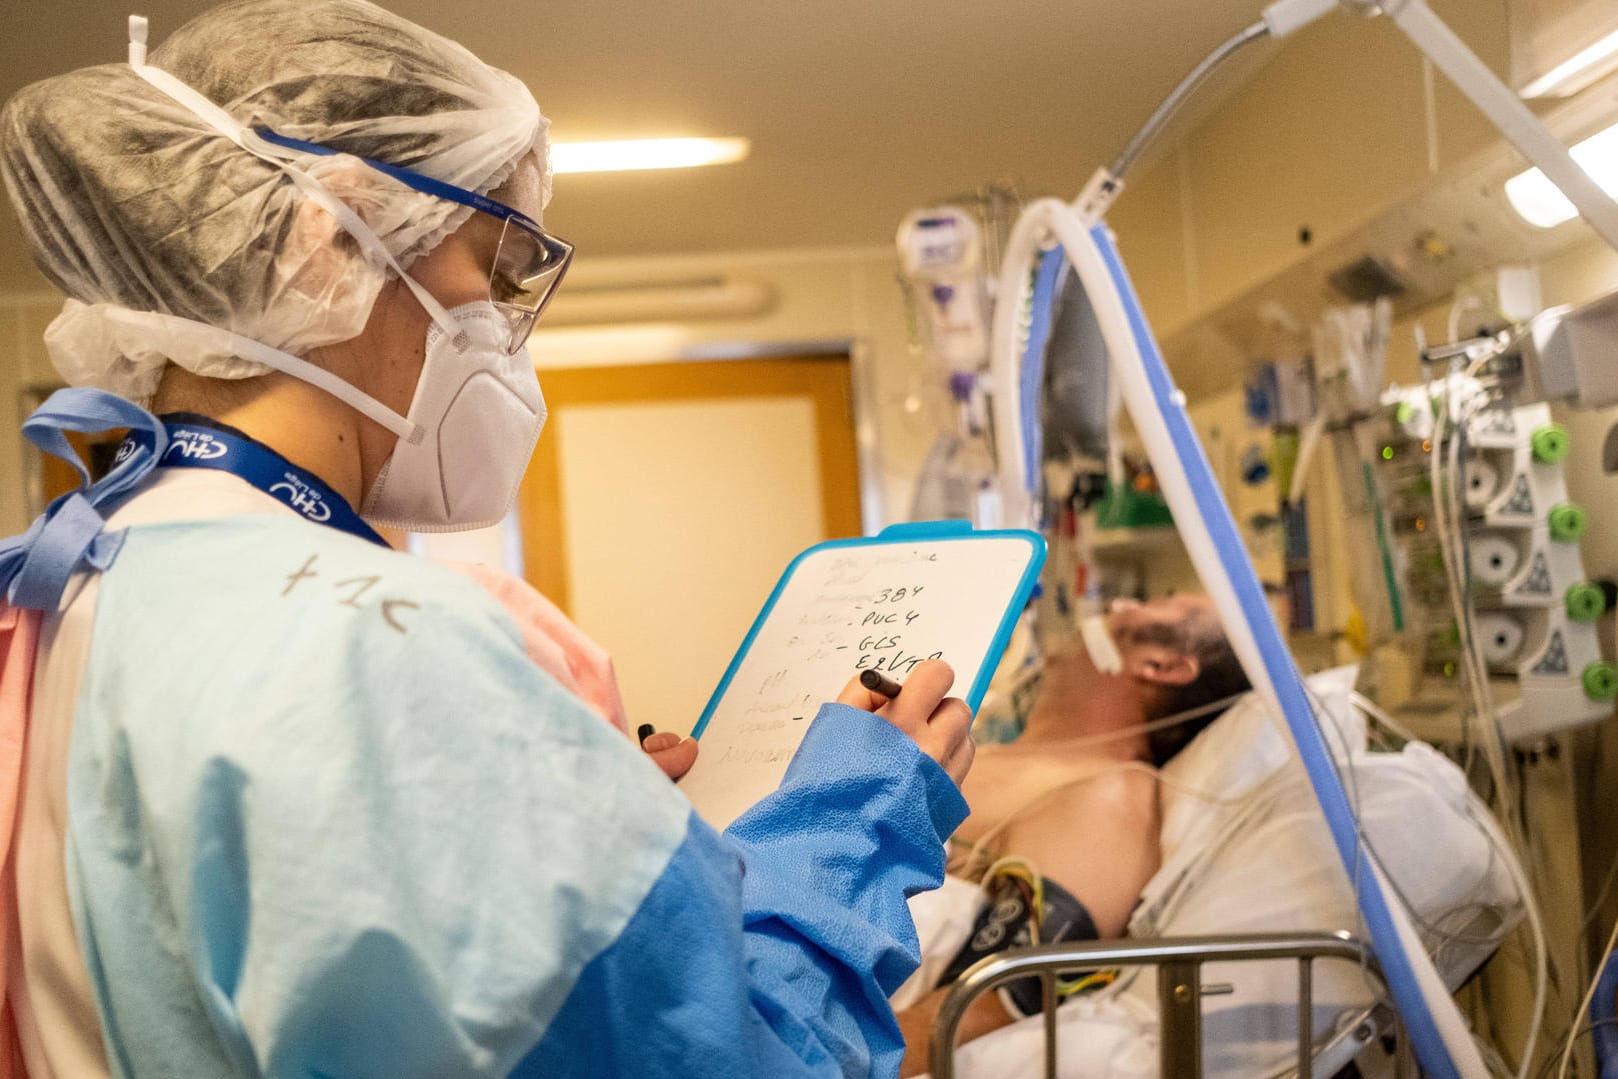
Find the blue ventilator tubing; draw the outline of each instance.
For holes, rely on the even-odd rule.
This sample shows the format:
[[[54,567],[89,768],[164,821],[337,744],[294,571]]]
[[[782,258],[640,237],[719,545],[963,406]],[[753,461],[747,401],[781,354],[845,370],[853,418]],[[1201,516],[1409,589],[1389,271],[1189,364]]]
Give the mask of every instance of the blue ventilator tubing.
[[[1599,1079],[1618,1079],[1618,1014],[1618,954],[1608,953],[1591,1001],[1589,1017],[1594,1050],[1597,1060]]]
[[[1459,1079],[1459,1074],[1430,1011],[1378,880],[1361,844],[1355,814],[1315,717],[1302,680],[1277,626],[1232,517],[1145,318],[1106,225],[1098,223],[1090,230],[1121,300],[1157,407],[1166,425],[1179,464],[1188,479],[1195,502],[1261,654],[1262,661],[1341,858],[1357,894],[1357,903],[1370,933],[1372,946],[1424,1071],[1435,1079]]]
[[[1053,327],[1055,305],[1068,263],[1059,245],[1041,255],[1030,302],[1030,324],[1020,370],[1020,396],[1022,424],[1020,443],[1024,453],[1025,475],[1030,494],[1037,490],[1043,456],[1043,428],[1039,407],[1044,388],[1046,369],[1046,355]]]

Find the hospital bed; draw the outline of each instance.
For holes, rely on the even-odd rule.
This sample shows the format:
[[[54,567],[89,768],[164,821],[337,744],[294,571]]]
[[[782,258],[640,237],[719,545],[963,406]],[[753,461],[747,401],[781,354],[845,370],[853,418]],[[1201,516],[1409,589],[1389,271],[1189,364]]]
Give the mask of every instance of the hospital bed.
[[[979,996],[1030,975],[1040,978],[1046,1003],[1042,1016],[1043,1076],[1054,1079],[1059,1075],[1056,988],[1059,977],[1097,968],[1156,967],[1158,991],[1158,1075],[1194,1079],[1203,1075],[1202,997],[1232,993],[1228,984],[1202,982],[1202,968],[1210,962],[1296,961],[1298,1053],[1291,1074],[1299,1079],[1333,1076],[1379,1038],[1393,1035],[1389,1079],[1404,1079],[1415,1074],[1407,1053],[1398,1051],[1403,1043],[1396,1014],[1382,1003],[1371,1007],[1321,1046],[1303,1032],[1312,1030],[1314,963],[1334,959],[1348,962],[1376,977],[1378,968],[1361,943],[1346,933],[1301,933],[1176,939],[1172,941],[1057,944],[1020,949],[984,959],[964,973],[942,1005],[931,1041],[932,1079],[954,1079],[953,1053],[958,1027],[968,1007]]]
[[[1050,1051],[1062,1079],[1131,1079],[1158,1075],[1252,1077],[1294,1074],[1331,1075],[1393,1026],[1376,966],[1356,939],[1363,936],[1351,888],[1306,780],[1285,737],[1258,698],[1249,696],[1204,730],[1163,769],[1162,866],[1144,890],[1124,941],[1050,946],[990,957],[957,986],[957,999],[940,1012],[940,1028],[969,998],[1009,979],[1012,967],[1046,976],[1060,970],[1122,968],[1112,986],[1065,1002],[1050,1018],[1032,1016],[958,1048],[948,1073],[960,1079],[998,1079],[1035,1074]],[[1420,742],[1396,752],[1371,752],[1364,718],[1351,702],[1355,671],[1345,667],[1307,680],[1315,708],[1359,817],[1361,835],[1411,911],[1439,971],[1452,990],[1479,967],[1521,919],[1521,871],[1489,815],[1453,764]],[[958,950],[982,900],[974,884],[951,879],[944,888],[911,901],[925,955],[920,981],[895,994],[895,1007],[904,1007],[939,969],[938,956]],[[1191,1049],[1160,1073],[1160,1059],[1179,1049],[1194,1013],[1199,1071],[1190,1070]],[[954,1030],[934,1030],[941,1046]]]

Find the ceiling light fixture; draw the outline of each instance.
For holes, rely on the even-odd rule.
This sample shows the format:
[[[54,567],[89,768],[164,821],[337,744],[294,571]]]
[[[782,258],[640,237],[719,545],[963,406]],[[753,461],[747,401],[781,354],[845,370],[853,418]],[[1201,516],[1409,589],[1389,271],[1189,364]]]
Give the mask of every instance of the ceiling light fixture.
[[[583,142],[561,142],[551,145],[552,167],[557,174],[682,168],[737,162],[749,155],[750,143],[746,138],[654,138],[647,139]]]
[[[1541,228],[1551,228],[1578,216],[1574,206],[1540,169],[1532,168],[1513,177],[1505,183],[1506,195],[1514,210],[1527,222]],[[1608,195],[1618,196],[1618,125],[1614,125],[1582,141],[1570,149],[1571,156]]]
[[[1523,87],[1520,92],[1521,96],[1529,99],[1552,96],[1561,97],[1569,96],[1589,85],[1618,65],[1618,30],[1614,30]]]

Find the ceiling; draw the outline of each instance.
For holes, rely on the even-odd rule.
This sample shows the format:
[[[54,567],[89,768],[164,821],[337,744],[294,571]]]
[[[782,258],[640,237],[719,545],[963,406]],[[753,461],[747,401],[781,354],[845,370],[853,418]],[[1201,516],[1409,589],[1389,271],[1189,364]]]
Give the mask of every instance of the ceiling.
[[[553,137],[569,140],[664,135],[741,135],[753,140],[753,156],[739,164],[687,171],[559,177],[546,224],[578,245],[581,257],[890,243],[901,216],[915,206],[993,181],[1009,181],[1026,193],[1075,194],[1090,172],[1114,154],[1185,71],[1216,44],[1255,19],[1264,0],[1017,0],[993,5],[974,0],[649,0],[388,0],[390,8],[452,38],[525,80],[553,123]],[[5,0],[0,17],[0,97],[49,74],[124,57],[127,0]],[[0,292],[43,285],[27,262],[13,216],[0,222]],[[210,4],[205,0],[141,0],[155,42]],[[1261,45],[1246,65],[1255,70],[1272,49]]]

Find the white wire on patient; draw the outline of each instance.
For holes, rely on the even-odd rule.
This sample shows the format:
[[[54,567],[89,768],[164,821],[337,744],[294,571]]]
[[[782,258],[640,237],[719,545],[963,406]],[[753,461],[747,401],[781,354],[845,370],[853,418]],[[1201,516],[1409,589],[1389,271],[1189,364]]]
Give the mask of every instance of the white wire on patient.
[[[1037,743],[1038,749],[1066,750],[1081,746],[1106,743],[1153,732],[1182,724],[1228,707],[1246,696],[1249,690],[1238,693],[1165,717],[1097,734],[1077,736],[1071,738],[1043,740]],[[1019,747],[1019,742],[1002,743],[1007,747]],[[1035,748],[1034,744],[1024,748]],[[1031,678],[1039,676],[1036,672]]]
[[[967,852],[968,865],[975,865],[983,855],[983,848],[1019,817],[1061,793],[1100,777],[1127,771],[1141,771],[1155,776],[1164,784],[1215,805],[1235,805],[1241,798],[1227,798],[1194,788],[1163,776],[1157,768],[1140,761],[1126,761],[1113,764],[1063,782],[1034,796],[1015,808],[982,834]],[[1150,733],[1182,724],[1228,707],[1248,694],[1246,690],[1172,715],[1106,732],[1057,740],[1042,741],[1022,748],[1044,751],[1068,751],[1078,747],[1101,744]],[[1007,743],[1014,748],[1018,743]]]
[[[967,866],[975,865],[985,856],[984,849],[1020,817],[1073,788],[1105,776],[1127,772],[1140,772],[1155,777],[1161,784],[1211,805],[1228,806],[1241,804],[1247,800],[1247,794],[1227,797],[1200,789],[1163,775],[1160,770],[1146,762],[1137,760],[1116,762],[1079,777],[1066,780],[1028,799],[983,832],[966,852]],[[1051,746],[1057,743],[1042,743]]]

